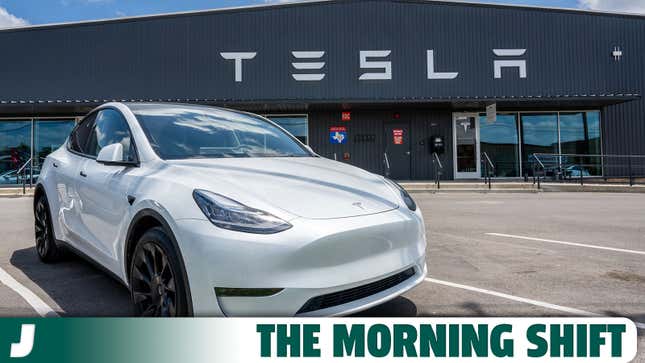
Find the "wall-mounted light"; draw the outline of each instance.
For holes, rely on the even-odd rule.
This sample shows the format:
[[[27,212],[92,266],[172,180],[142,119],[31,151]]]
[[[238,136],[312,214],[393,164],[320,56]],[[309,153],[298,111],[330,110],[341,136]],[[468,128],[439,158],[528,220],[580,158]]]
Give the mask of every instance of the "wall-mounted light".
[[[612,55],[615,61],[619,61],[622,59],[623,53],[623,52],[620,47],[616,46],[615,46],[612,52]]]

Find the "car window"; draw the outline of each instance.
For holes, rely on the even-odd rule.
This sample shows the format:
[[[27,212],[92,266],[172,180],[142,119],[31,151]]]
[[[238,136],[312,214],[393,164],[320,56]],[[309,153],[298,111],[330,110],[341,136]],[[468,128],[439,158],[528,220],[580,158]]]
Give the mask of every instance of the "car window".
[[[137,104],[129,106],[137,118],[152,147],[161,158],[166,159],[249,157],[306,157],[312,155],[298,143],[295,138],[277,127],[269,121],[253,115],[214,108],[201,106]]]
[[[112,109],[105,109],[98,112],[96,119],[95,126],[90,135],[86,149],[86,154],[93,156],[97,156],[103,147],[116,143],[122,144],[124,156],[123,161],[135,161],[131,132],[128,127],[127,122],[120,112]]]
[[[69,141],[69,145],[72,150],[80,153],[87,154],[86,146],[88,142],[89,137],[95,125],[96,113],[94,113],[89,115],[80,122],[74,129],[70,135]]]

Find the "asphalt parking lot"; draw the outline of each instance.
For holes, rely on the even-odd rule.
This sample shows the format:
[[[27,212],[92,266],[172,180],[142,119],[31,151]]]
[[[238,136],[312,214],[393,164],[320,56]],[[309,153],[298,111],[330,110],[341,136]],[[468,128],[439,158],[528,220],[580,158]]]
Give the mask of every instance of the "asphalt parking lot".
[[[413,196],[424,212],[428,233],[428,257],[429,279],[404,296],[360,314],[366,316],[569,316],[591,315],[625,316],[638,323],[639,329],[639,361],[645,361],[645,194],[556,193],[520,194],[446,193],[442,194],[417,193]],[[0,203],[0,282],[0,316],[37,316],[39,312],[23,298],[33,293],[45,306],[39,306],[40,312],[53,311],[60,316],[121,316],[131,314],[128,291],[104,273],[78,258],[73,257],[54,265],[44,265],[38,261],[33,244],[33,221],[30,198],[1,198]]]

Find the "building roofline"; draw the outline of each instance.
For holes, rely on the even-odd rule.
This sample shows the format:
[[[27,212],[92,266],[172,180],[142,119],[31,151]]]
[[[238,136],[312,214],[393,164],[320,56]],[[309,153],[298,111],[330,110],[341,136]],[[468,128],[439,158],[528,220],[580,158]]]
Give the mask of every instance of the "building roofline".
[[[476,2],[473,0],[397,0],[400,1],[419,2],[440,3],[458,5],[465,5],[478,7],[522,9],[540,11],[568,13],[593,15],[619,17],[626,17],[645,18],[645,14],[625,12],[616,12],[599,10],[575,8],[570,8],[550,6],[545,6],[522,4],[516,4],[496,3],[491,0],[480,2]]]
[[[347,2],[348,0],[296,0],[292,1],[264,4],[260,4],[232,7],[175,12],[99,19],[88,20],[69,22],[38,24],[0,29],[0,33],[22,31],[36,30],[54,28],[76,26],[105,24],[129,22],[143,20],[151,20],[177,17],[247,11],[265,10],[267,9],[317,5],[331,3]],[[472,0],[382,0],[380,1],[437,4],[446,5],[479,7],[503,9],[522,9],[526,10],[581,14],[616,17],[625,17],[645,19],[645,14],[621,12],[614,12],[595,10],[557,7],[549,7],[533,5],[515,4],[506,4],[490,2],[476,2]],[[349,0],[356,2],[360,0]]]

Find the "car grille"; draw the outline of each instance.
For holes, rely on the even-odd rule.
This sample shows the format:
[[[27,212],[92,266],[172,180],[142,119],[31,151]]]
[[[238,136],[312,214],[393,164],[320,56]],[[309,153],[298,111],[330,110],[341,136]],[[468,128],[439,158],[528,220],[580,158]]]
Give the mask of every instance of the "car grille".
[[[415,271],[413,267],[396,274],[374,282],[361,286],[341,291],[315,297],[307,301],[296,314],[301,314],[344,304],[370,296],[395,286],[415,275]]]

